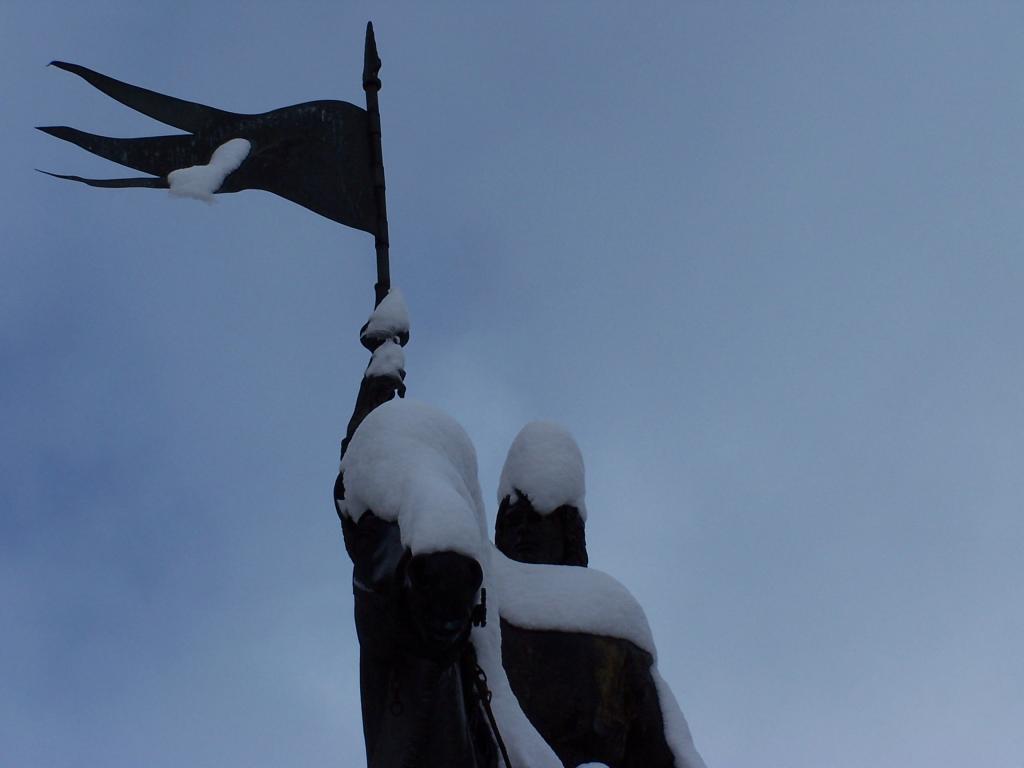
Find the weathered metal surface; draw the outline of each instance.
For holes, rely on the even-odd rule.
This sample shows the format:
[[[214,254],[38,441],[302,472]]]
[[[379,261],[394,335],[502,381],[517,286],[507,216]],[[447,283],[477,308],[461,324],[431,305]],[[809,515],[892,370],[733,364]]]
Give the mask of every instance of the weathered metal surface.
[[[604,763],[612,768],[672,768],[676,761],[666,741],[656,688],[651,674],[652,656],[626,640],[584,633],[526,629],[511,624],[503,619],[501,623],[502,637],[502,660],[511,686],[524,712],[540,734],[554,750],[565,766],[575,766],[592,762]]]

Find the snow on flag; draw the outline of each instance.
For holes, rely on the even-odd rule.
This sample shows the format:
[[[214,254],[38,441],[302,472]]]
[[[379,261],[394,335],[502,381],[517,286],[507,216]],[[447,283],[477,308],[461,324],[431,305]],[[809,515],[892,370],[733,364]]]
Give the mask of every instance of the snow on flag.
[[[378,219],[372,175],[368,111],[358,106],[338,100],[321,100],[294,105],[259,114],[237,114],[172,97],[116,80],[79,65],[54,61],[52,65],[79,76],[104,93],[128,107],[187,133],[143,138],[109,138],[62,126],[40,127],[42,131],[75,144],[92,153],[152,176],[114,179],[93,179],[61,174],[48,174],[96,187],[115,188],[133,187],[175,189],[174,171],[190,170],[189,184],[200,175],[197,169],[210,166],[201,177],[207,181],[206,189],[183,192],[192,197],[254,189],[271,192],[341,224],[378,235]],[[249,153],[242,153],[237,167],[227,171],[217,152],[223,146],[242,147],[238,139],[249,143]]]

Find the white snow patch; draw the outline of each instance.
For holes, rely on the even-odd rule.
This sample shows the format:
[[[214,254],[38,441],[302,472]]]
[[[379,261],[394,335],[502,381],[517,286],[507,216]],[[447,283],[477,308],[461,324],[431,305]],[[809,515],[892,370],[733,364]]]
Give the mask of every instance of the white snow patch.
[[[341,464],[346,492],[344,513],[356,522],[367,509],[382,519],[399,522],[402,542],[415,554],[452,550],[480,560],[486,539],[486,523],[478,481],[475,450],[462,427],[440,410],[415,401],[393,400],[377,408],[366,417],[355,433]]]
[[[515,501],[517,490],[527,495],[537,513],[546,514],[563,505],[571,505],[577,508],[582,518],[586,521],[585,494],[585,475],[582,454],[572,435],[558,424],[536,421],[525,425],[511,444],[500,478],[498,492],[498,504],[508,495]]]
[[[498,553],[492,558],[499,594],[500,616],[520,628],[589,633],[628,640],[657,658],[652,634],[643,609],[627,589],[608,574],[592,568],[569,566],[520,563]]]
[[[250,153],[251,145],[247,139],[235,138],[226,142],[215,149],[209,163],[172,171],[168,174],[169,190],[173,196],[194,198],[212,204],[214,193],[220,188],[227,176],[238,168]]]
[[[379,376],[387,376],[400,378],[400,373],[405,367],[404,349],[398,344],[392,341],[386,341],[375,350],[364,374],[364,378]]]
[[[378,337],[390,338],[408,333],[410,328],[409,313],[402,292],[397,288],[393,287],[370,315],[365,330],[361,333],[362,337]]]
[[[495,598],[502,591],[496,588],[498,578],[487,565],[493,564],[493,558],[502,556],[491,546],[491,557],[488,564],[484,564],[484,585],[488,590],[488,619],[486,627],[474,629],[471,636],[480,666],[485,672],[492,695],[491,706],[510,757],[512,766],[528,766],[532,768],[562,768],[562,763],[551,748],[538,733],[523,712],[512,690],[501,662],[500,622],[496,620],[500,609]]]

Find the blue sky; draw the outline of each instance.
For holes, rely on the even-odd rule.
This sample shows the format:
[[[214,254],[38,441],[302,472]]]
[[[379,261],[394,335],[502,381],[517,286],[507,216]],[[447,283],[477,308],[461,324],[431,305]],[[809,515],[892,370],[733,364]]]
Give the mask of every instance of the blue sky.
[[[1024,517],[1024,392],[1021,127],[1024,123],[1024,11],[1010,4],[556,4],[497,6],[336,3],[6,3],[0,10],[0,81],[4,98],[0,161],[0,418],[0,607],[0,755],[5,766],[359,766],[362,757],[348,565],[330,500],[337,450],[366,358],[356,336],[372,305],[373,241],[262,192],[224,196],[212,207],[150,191],[102,191],[54,181],[31,169],[116,177],[124,170],[31,129],[58,123],[109,135],[151,135],[165,130],[45,63],[56,58],[223,109],[256,112],[319,97],[360,101],[362,26],[373,18],[384,63],[381,99],[394,280],[405,292],[414,325],[407,356],[409,394],[450,410],[477,443],[485,498],[492,499],[506,448],[526,420],[557,419],[577,436],[587,463],[590,561],[626,584],[646,608],[669,680],[709,767],[1020,766],[1024,763]]]

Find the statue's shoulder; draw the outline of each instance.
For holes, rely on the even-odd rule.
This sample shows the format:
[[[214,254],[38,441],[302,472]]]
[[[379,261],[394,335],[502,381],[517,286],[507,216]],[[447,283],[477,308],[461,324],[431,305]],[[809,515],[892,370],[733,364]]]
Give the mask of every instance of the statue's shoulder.
[[[656,658],[656,652],[652,634],[644,611],[629,591],[613,577],[597,569],[580,567],[527,564],[511,560],[495,552],[495,587],[498,591],[499,613],[503,621],[524,629],[585,633],[628,641]]]

